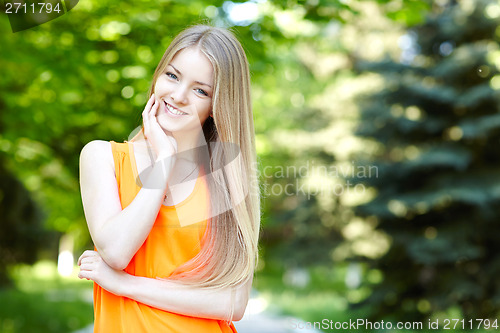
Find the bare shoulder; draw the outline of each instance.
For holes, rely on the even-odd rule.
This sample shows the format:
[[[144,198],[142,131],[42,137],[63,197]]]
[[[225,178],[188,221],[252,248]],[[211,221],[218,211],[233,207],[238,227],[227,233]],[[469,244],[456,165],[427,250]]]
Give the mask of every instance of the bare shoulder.
[[[94,240],[98,233],[99,227],[113,216],[122,211],[115,171],[114,162],[111,146],[111,142],[100,140],[94,140],[87,143],[82,149],[80,155],[80,166],[79,170],[80,178],[80,187],[84,212],[90,232]]]
[[[111,142],[102,140],[94,140],[87,143],[82,149],[80,155],[80,164],[89,164],[94,165],[107,166],[111,167],[114,172],[114,163],[113,159],[111,146]]]

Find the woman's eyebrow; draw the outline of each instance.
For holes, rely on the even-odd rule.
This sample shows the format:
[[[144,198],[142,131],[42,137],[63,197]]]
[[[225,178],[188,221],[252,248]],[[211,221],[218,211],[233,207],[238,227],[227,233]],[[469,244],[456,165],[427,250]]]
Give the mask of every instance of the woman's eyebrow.
[[[176,67],[171,64],[167,65],[170,66],[175,70],[178,75],[182,75],[182,74]],[[195,83],[199,83],[198,84],[207,86],[211,88],[212,88],[212,86],[208,84],[204,83],[200,81],[195,81]]]

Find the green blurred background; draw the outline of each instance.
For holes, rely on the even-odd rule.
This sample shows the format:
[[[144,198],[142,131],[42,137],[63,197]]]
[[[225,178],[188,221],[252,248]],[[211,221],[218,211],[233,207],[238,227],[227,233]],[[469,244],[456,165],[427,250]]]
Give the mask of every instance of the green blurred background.
[[[0,20],[0,332],[71,332],[92,323],[91,284],[76,277],[75,258],[91,246],[79,193],[78,166],[80,149],[92,139],[124,141],[139,124],[153,72],[171,39],[188,25],[202,22],[232,28],[245,48],[251,67],[253,100],[263,207],[260,262],[253,287],[259,291],[262,309],[276,307],[284,314],[312,322],[326,318],[337,321],[361,318],[375,320],[496,319],[500,309],[500,243],[500,0],[394,0],[362,1],[356,0],[144,1],[85,0],[64,15],[39,26],[13,34],[6,14]]]

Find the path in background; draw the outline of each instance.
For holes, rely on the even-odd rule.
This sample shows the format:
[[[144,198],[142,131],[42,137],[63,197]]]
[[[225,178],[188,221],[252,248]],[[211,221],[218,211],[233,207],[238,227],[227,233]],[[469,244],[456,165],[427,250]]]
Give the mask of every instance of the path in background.
[[[239,333],[293,333],[320,333],[322,331],[303,328],[299,329],[296,324],[306,325],[302,320],[280,314],[279,310],[273,306],[268,304],[266,300],[262,297],[259,294],[256,290],[252,290],[248,304],[244,316],[241,321],[233,322],[238,332]]]
[[[321,331],[317,330],[301,328],[292,328],[299,323],[305,324],[301,320],[291,317],[287,317],[279,314],[278,310],[273,308],[267,304],[266,300],[259,295],[257,291],[252,290],[251,296],[249,300],[244,317],[239,321],[233,323],[239,333],[306,333],[321,333]],[[86,327],[72,333],[93,333],[93,324]]]

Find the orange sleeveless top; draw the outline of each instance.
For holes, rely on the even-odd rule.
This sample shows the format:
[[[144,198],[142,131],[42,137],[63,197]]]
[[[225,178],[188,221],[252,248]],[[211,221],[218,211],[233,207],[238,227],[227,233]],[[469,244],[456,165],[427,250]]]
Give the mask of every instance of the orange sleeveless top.
[[[206,216],[207,209],[208,191],[201,175],[197,179],[193,192],[183,201],[175,206],[168,206],[162,205],[150,234],[130,262],[125,271],[131,275],[153,278],[166,278],[179,266],[194,257],[199,251],[207,223]],[[199,332],[209,333],[214,332],[237,332],[233,324],[228,325],[225,321],[186,316],[154,308],[125,297],[120,297],[108,292],[94,282],[94,332],[105,333],[131,333],[146,332],[157,333],[170,332],[174,333]],[[116,177],[122,209],[131,203],[141,188],[132,143],[127,142],[121,143],[110,141],[114,160]],[[192,221],[201,221],[182,226],[179,217],[187,217]]]

